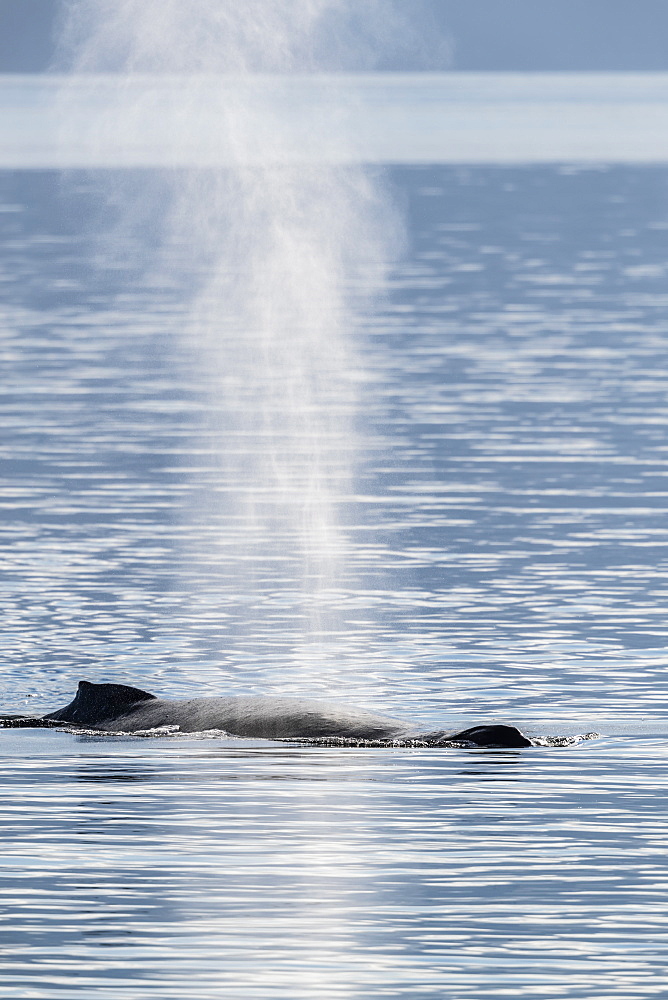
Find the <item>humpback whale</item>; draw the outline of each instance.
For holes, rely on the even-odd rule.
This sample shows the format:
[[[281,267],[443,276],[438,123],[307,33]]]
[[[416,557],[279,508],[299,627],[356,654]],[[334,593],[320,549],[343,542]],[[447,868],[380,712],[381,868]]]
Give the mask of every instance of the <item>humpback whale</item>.
[[[66,723],[85,728],[111,732],[133,732],[175,726],[182,732],[194,732],[218,729],[235,736],[275,740],[312,739],[324,738],[392,742],[417,741],[421,744],[437,745],[453,742],[477,746],[516,747],[532,746],[531,741],[514,727],[500,724],[481,725],[457,732],[422,732],[398,720],[329,701],[269,696],[204,697],[181,700],[159,698],[138,688],[118,684],[81,681],[74,699],[64,708],[44,716],[45,720]]]

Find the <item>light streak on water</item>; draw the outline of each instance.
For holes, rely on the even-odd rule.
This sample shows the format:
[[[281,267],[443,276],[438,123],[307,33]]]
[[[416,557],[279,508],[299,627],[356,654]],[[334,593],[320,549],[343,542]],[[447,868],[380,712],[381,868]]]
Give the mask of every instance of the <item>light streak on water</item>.
[[[639,163],[668,162],[668,73],[447,73],[341,73],[221,75],[115,74],[0,76],[0,167],[22,168],[212,166],[247,164],[460,163],[545,163],[559,161]],[[244,144],[240,147],[219,123],[239,108],[243,109]]]

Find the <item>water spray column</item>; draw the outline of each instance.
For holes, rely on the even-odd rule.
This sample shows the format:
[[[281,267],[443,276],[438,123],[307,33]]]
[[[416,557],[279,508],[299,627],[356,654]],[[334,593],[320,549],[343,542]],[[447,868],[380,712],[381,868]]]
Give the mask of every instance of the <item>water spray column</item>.
[[[331,79],[318,74],[318,52],[324,53],[323,38],[348,7],[333,0],[258,0],[244,5],[230,0],[73,0],[65,5],[61,65],[116,93],[99,128],[116,130],[131,166],[133,152],[149,135],[165,169],[128,184],[124,210],[123,180],[114,179],[114,200],[129,217],[136,213],[142,187],[154,207],[151,225],[161,235],[152,266],[172,284],[180,278],[169,270],[187,267],[193,278],[181,334],[208,400],[202,434],[209,473],[199,509],[189,512],[200,524],[199,542],[184,557],[194,592],[205,578],[223,594],[257,595],[247,619],[257,624],[273,602],[289,609],[295,645],[310,644],[329,630],[345,631],[345,621],[334,613],[351,582],[348,544],[340,515],[352,489],[356,457],[355,388],[358,365],[354,347],[355,303],[350,295],[351,275],[383,257],[382,195],[366,169],[354,161],[341,124],[347,111]]]

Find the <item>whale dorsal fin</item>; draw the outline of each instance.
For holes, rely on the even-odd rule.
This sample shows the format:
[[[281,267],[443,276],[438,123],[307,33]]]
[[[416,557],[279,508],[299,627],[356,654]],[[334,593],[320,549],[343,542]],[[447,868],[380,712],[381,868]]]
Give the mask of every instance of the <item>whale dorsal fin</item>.
[[[92,724],[127,713],[131,708],[139,702],[155,699],[155,696],[135,687],[110,683],[97,684],[82,680],[78,686],[77,694],[71,703],[64,708],[44,717],[53,720]]]

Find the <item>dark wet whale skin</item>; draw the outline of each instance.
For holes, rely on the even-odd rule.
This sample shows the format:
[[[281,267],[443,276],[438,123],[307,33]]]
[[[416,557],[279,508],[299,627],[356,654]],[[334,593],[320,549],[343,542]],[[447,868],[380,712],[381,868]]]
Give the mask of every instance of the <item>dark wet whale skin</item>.
[[[453,741],[470,743],[475,745],[515,747],[530,746],[531,742],[512,726],[485,725],[450,734],[443,732],[421,733],[394,719],[327,701],[267,696],[206,697],[183,700],[161,699],[134,687],[109,683],[99,684],[80,681],[75,699],[64,708],[43,717],[47,720],[58,721],[92,729],[116,732],[132,732],[176,725],[182,733],[220,729],[231,735],[264,739],[341,738],[368,740],[399,741],[415,739],[435,744]]]

